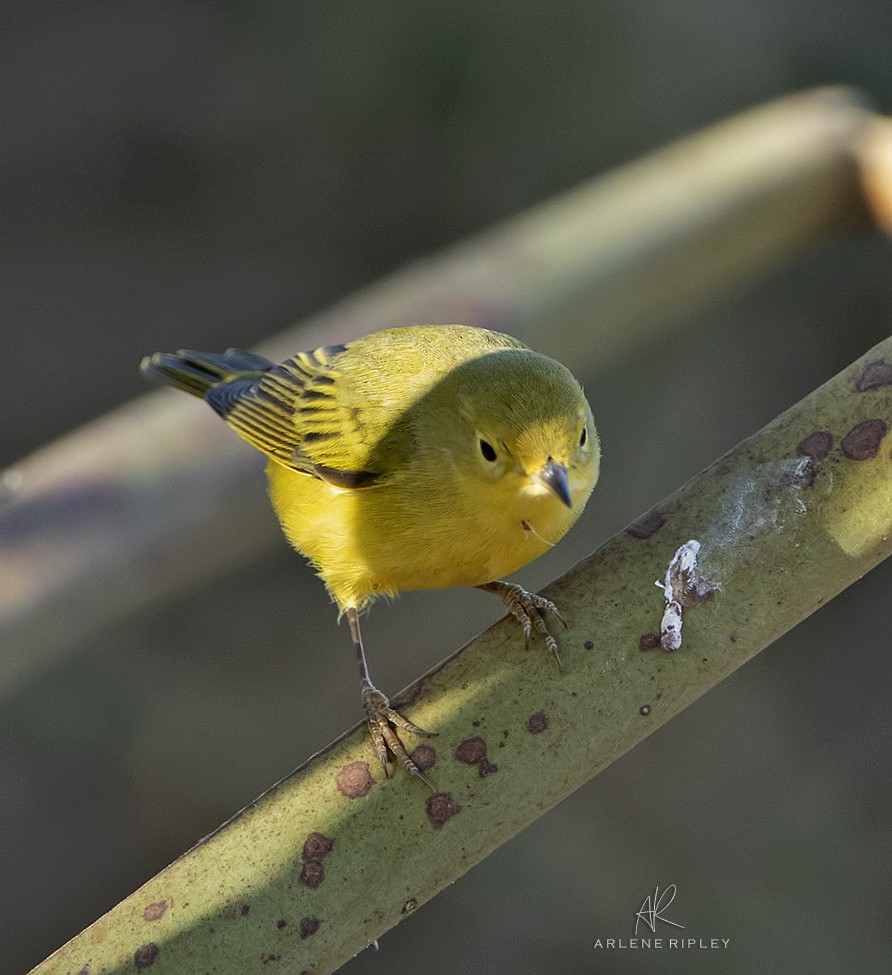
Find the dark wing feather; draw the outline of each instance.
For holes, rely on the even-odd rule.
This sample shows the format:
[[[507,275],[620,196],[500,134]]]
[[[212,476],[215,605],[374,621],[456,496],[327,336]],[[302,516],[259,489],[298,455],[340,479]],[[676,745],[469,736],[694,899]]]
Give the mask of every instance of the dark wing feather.
[[[180,350],[175,354],[157,353],[143,359],[139,370],[145,377],[157,382],[161,382],[196,396],[205,397],[209,390],[224,383],[234,385],[239,380],[245,380],[249,385],[257,380],[266,371],[275,367],[271,361],[256,354],[230,348],[227,352],[219,354],[198,352],[190,350]]]
[[[337,358],[347,347],[337,344],[298,354],[268,369],[255,379],[237,378],[213,387],[204,395],[210,404],[241,437],[284,466],[319,477],[340,488],[368,487],[378,479],[375,472],[357,469],[356,457],[362,455],[364,440],[359,412],[346,406],[338,392],[345,380],[337,367]]]

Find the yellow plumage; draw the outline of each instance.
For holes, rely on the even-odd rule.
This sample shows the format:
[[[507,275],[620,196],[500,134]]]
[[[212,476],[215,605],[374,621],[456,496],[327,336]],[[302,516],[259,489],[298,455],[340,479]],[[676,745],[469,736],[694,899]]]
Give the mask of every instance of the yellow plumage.
[[[206,399],[245,440],[268,455],[269,494],[288,540],[313,563],[342,612],[347,612],[363,678],[363,698],[379,757],[386,763],[386,746],[418,775],[387,721],[415,731],[370,683],[359,633],[358,612],[378,596],[405,590],[480,585],[500,594],[528,633],[534,624],[557,653],[541,617],[547,601],[495,580],[525,565],[560,539],[578,518],[598,476],[599,448],[590,409],[578,383],[562,365],[533,351],[509,336],[469,326],[413,326],[378,332],[352,342],[296,355],[278,365],[249,353],[156,355],[143,361],[143,373]]]

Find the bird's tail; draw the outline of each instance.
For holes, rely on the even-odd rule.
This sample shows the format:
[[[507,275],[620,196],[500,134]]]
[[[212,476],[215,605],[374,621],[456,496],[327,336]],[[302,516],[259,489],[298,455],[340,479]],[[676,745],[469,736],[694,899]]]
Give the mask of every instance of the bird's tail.
[[[174,354],[158,353],[144,358],[140,366],[140,373],[147,378],[163,383],[201,398],[205,397],[208,391],[222,384],[234,382],[247,385],[254,383],[266,372],[274,367],[274,363],[260,355],[235,349],[230,349],[221,354],[182,350]]]

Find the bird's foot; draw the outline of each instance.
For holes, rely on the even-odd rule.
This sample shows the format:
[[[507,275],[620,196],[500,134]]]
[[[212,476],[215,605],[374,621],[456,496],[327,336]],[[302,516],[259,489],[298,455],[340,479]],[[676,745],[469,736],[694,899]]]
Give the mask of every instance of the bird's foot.
[[[554,603],[542,596],[525,590],[517,584],[495,581],[481,587],[500,596],[507,610],[522,626],[527,647],[529,647],[533,625],[543,637],[547,647],[554,657],[560,668],[561,660],[556,640],[549,630],[546,621],[546,614],[550,613],[566,627],[567,625]]]
[[[389,699],[380,691],[368,682],[362,681],[362,704],[366,715],[375,752],[386,774],[389,778],[388,752],[392,753],[408,772],[418,778],[434,791],[433,787],[410,757],[392,726],[396,726],[404,731],[426,736],[435,736],[436,732],[427,731],[416,726],[391,707]]]

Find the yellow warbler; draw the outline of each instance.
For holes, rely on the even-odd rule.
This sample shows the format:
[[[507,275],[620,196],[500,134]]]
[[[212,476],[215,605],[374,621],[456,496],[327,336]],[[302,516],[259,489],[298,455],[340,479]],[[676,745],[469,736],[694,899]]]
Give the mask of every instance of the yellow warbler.
[[[498,594],[523,627],[528,642],[534,625],[559,662],[557,645],[545,622],[546,611],[560,617],[551,601],[497,579],[532,561],[559,540],[579,517],[598,477],[600,452],[592,414],[581,387],[565,367],[507,335],[465,325],[390,328],[347,343],[297,354],[279,364],[249,352],[155,354],[142,360],[142,374],[205,399],[239,435],[267,455],[270,497],[289,542],[312,562],[349,624],[360,672],[362,700],[377,756],[387,772],[388,749],[410,773],[422,777],[391,725],[413,733],[428,734],[401,716],[370,680],[360,632],[359,612],[379,596],[404,590],[475,586]]]

